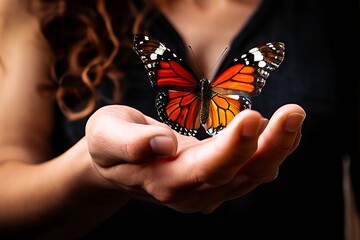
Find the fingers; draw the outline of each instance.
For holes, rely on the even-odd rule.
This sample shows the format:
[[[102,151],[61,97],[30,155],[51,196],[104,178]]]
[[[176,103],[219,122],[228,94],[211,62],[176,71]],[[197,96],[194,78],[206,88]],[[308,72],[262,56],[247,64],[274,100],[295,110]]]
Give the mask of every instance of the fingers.
[[[306,115],[304,110],[299,106],[295,104],[289,104],[284,106],[283,106],[276,111],[270,120],[267,126],[259,138],[258,149],[252,158],[243,166],[241,170],[254,177],[263,178],[264,181],[271,181],[277,176],[278,168],[285,158],[295,150],[298,145],[301,138],[301,127]]]
[[[215,188],[215,192],[220,193],[208,198],[209,200],[207,204],[204,204],[200,211],[204,213],[210,213],[225,201],[231,200],[241,197],[255,188],[261,183],[271,181],[277,176],[279,165],[283,162],[285,158],[295,150],[298,145],[301,138],[301,127],[305,117],[305,113],[303,109],[297,105],[290,104],[282,107],[276,112],[274,114],[263,133],[261,133],[261,127],[260,131],[261,134],[259,138],[257,151],[252,155],[248,161],[240,160],[245,163],[240,168],[236,175],[227,183],[221,186],[222,191]],[[250,154],[252,150],[248,147],[249,153]],[[246,151],[246,148],[241,149]]]
[[[150,118],[133,109],[122,106],[110,106],[102,108],[89,119],[86,128],[86,136],[90,153],[96,164],[100,165],[98,169],[101,175],[114,182],[126,192],[139,198],[150,199],[166,204],[177,210],[211,212],[224,201],[240,197],[264,182],[273,180],[277,173],[279,166],[289,154],[295,150],[301,138],[301,126],[305,116],[305,112],[299,105],[290,104],[279,108],[268,122],[258,112],[251,110],[246,110],[239,113],[226,128],[214,137],[201,141],[194,138],[180,135],[172,131],[169,127]]]
[[[177,135],[179,145],[177,154],[174,157],[174,159],[164,158],[164,161],[155,158],[147,164],[142,166],[130,164],[122,164],[117,167],[113,167],[111,171],[106,173],[117,179],[117,182],[127,186],[141,186],[153,197],[163,203],[172,203],[186,200],[189,196],[184,192],[194,193],[189,202],[197,196],[206,202],[210,199],[203,199],[199,193],[211,192],[212,189],[220,187],[217,193],[221,194],[230,190],[232,183],[228,187],[222,188],[225,184],[229,183],[240,167],[247,159],[253,155],[257,148],[258,137],[263,127],[263,117],[257,112],[248,110],[243,112],[232,121],[233,123],[216,136],[203,141],[199,141],[194,138]],[[129,173],[131,173],[131,178],[129,178]]]
[[[200,179],[214,185],[221,184],[228,181],[233,178],[233,177],[244,162],[248,160],[255,152],[257,150],[258,138],[266,122],[262,116],[257,111],[245,110],[236,116],[227,128],[223,130],[217,135],[210,139],[197,149],[194,149],[196,152],[193,168],[201,169],[200,175],[204,175],[198,179]]]
[[[138,163],[144,161],[153,155],[174,155],[177,150],[177,141],[175,136],[170,128],[160,123],[145,116],[138,111],[128,107],[115,105],[102,108],[92,115],[86,126],[86,136],[88,143],[89,152],[99,166],[107,167],[125,162]]]

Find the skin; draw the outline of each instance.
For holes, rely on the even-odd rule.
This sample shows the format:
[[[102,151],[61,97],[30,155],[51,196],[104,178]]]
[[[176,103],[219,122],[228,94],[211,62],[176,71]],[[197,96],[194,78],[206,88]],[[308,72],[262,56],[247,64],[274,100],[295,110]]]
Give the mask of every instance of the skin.
[[[262,0],[170,0],[155,0],[161,11],[181,35],[186,45],[192,47],[195,58],[188,48],[188,59],[193,68],[198,70],[198,74],[202,77],[206,77],[211,80],[217,71],[218,63],[226,47],[229,47],[233,38],[242,30],[246,23],[256,11]],[[221,34],[218,33],[221,29]]]
[[[110,216],[125,204],[132,197],[165,205],[180,212],[197,212],[210,213],[225,201],[240,197],[263,183],[271,182],[277,175],[279,166],[296,148],[301,138],[301,126],[306,114],[300,106],[293,104],[284,105],[276,111],[269,121],[253,110],[246,110],[237,115],[228,127],[216,136],[202,141],[176,133],[167,126],[129,107],[120,105],[112,105],[101,108],[91,116],[86,126],[86,134],[81,140],[60,156],[50,160],[50,139],[53,125],[52,112],[53,101],[38,94],[37,89],[38,84],[46,82],[49,64],[52,58],[47,45],[39,30],[39,23],[35,17],[26,12],[21,0],[1,0],[0,6],[0,107],[0,231],[6,232],[31,230],[36,236],[62,239],[69,236],[73,237],[80,236]],[[206,65],[205,69],[210,69],[213,63],[204,61],[208,56],[199,54],[198,59]],[[185,1],[196,9],[198,1]],[[200,42],[207,45],[213,50],[212,41]],[[191,39],[190,35],[185,37]]]

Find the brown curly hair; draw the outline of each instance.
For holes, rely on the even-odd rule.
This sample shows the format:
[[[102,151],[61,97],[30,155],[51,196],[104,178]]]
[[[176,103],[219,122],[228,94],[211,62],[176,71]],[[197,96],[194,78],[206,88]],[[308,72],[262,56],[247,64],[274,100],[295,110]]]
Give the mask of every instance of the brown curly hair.
[[[30,7],[36,14],[40,16],[43,32],[53,52],[55,60],[51,73],[52,85],[45,88],[53,91],[59,106],[62,111],[69,119],[74,120],[87,116],[95,109],[97,100],[102,97],[97,94],[96,88],[105,81],[113,85],[113,94],[111,98],[105,100],[111,103],[117,103],[121,101],[121,81],[123,77],[129,55],[133,54],[132,43],[132,37],[135,32],[139,32],[145,15],[153,9],[150,1],[79,0],[29,0]]]

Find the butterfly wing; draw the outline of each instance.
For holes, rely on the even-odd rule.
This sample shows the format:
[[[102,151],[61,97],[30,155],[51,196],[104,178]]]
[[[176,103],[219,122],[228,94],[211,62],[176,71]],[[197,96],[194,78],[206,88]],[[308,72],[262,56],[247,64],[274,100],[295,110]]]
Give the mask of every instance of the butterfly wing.
[[[212,90],[212,96],[209,105],[209,116],[205,124],[203,124],[208,134],[213,135],[217,134],[222,129],[228,125],[235,116],[237,114],[244,109],[251,108],[251,102],[248,96],[255,96],[261,93],[262,90],[270,73],[278,68],[284,59],[285,51],[285,45],[280,42],[272,42],[251,49],[246,53],[234,59],[234,60],[226,70],[213,80],[211,84]]]
[[[160,119],[178,132],[185,135],[194,136],[201,125],[199,120],[199,116],[201,101],[199,90],[199,82],[195,75],[191,70],[176,53],[154,38],[144,34],[139,34],[134,36],[134,40],[133,44],[135,52],[139,55],[147,71],[151,84],[158,92],[155,103]]]

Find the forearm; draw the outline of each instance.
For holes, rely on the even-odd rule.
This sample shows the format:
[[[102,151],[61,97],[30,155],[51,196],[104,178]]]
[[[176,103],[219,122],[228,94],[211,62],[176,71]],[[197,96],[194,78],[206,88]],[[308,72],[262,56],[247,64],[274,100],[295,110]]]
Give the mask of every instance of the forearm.
[[[111,190],[111,185],[99,176],[93,166],[87,150],[86,142],[82,140],[62,156],[50,161],[39,164],[32,164],[15,161],[6,161],[0,164],[0,231],[28,232],[60,238],[68,234],[73,237],[78,234],[82,234],[108,217],[128,201],[126,197]]]

